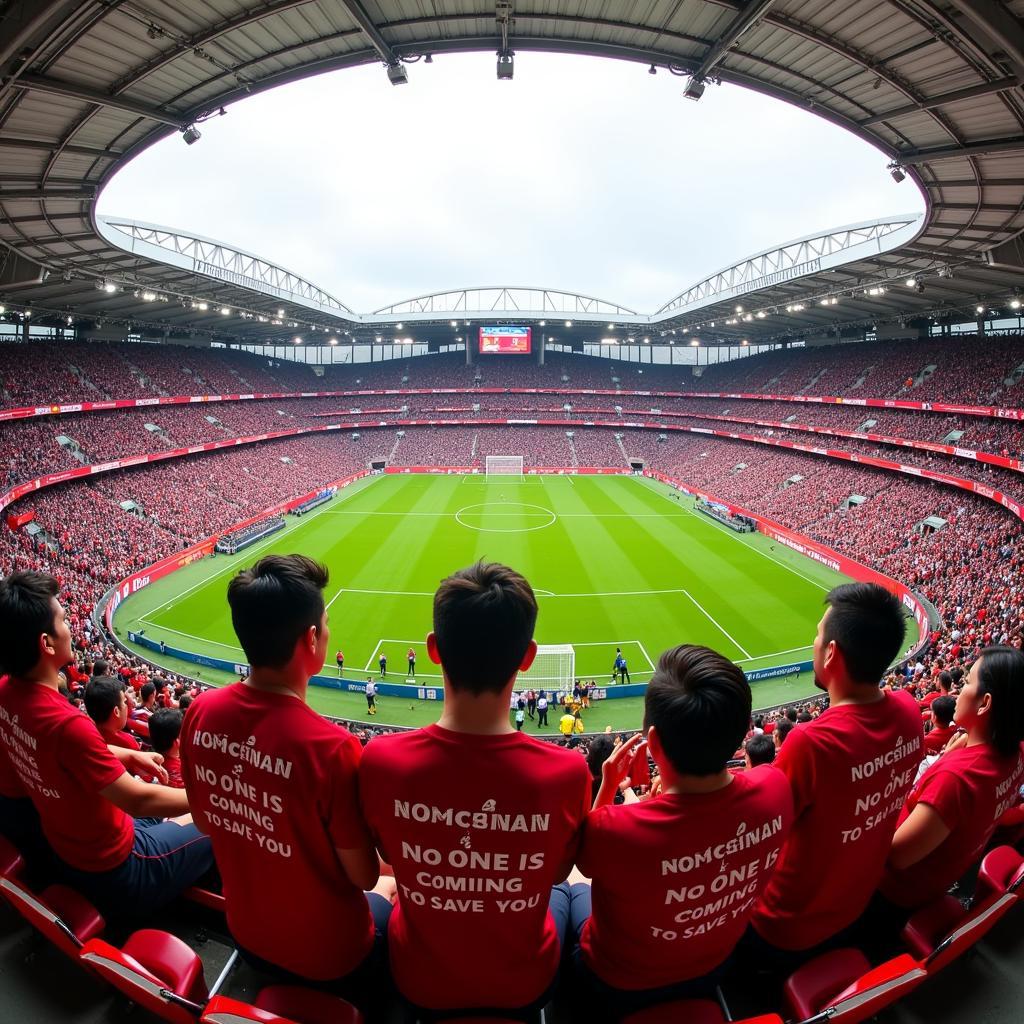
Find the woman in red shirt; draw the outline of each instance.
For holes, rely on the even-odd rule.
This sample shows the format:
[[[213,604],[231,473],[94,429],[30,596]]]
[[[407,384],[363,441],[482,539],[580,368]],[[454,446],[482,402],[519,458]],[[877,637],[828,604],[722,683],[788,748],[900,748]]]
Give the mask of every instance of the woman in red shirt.
[[[991,837],[998,818],[1018,800],[1018,789],[1024,781],[1024,653],[1009,646],[984,647],[957,699],[954,721],[964,732],[922,776],[903,808],[879,891],[890,912],[890,920],[905,920],[911,912],[946,892],[978,858]]]

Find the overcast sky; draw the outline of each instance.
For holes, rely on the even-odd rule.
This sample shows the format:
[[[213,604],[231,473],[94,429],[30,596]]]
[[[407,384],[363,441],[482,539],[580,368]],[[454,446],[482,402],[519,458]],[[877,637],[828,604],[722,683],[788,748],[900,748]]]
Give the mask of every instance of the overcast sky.
[[[811,114],[734,86],[709,87],[699,103],[682,98],[683,79],[625,62],[522,52],[515,57],[515,81],[497,82],[493,54],[444,55],[409,66],[409,86],[391,87],[381,66],[331,73],[250,98],[201,126],[203,138],[190,148],[174,135],[137,158],[104,190],[98,210],[196,232],[256,253],[315,282],[360,313],[420,294],[476,285],[539,285],[592,295],[647,313],[710,273],[766,248],[827,228],[881,216],[920,211],[924,206],[911,179],[895,185],[880,152]]]

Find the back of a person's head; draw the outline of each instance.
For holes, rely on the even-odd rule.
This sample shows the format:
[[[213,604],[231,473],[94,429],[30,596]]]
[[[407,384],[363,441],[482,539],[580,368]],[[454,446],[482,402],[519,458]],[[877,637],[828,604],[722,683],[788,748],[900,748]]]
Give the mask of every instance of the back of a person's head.
[[[979,698],[990,694],[992,706],[989,718],[989,736],[991,744],[999,754],[1008,757],[1017,752],[1024,741],[1024,653],[1013,647],[997,645],[983,648],[980,654],[980,662],[977,672]]]
[[[519,572],[501,564],[479,562],[453,574],[442,582],[434,597],[433,628],[438,654],[446,677],[453,690],[477,694],[501,692],[520,667],[532,640],[537,614],[537,603],[531,586]]]
[[[782,746],[790,732],[796,727],[796,714],[794,710],[794,717],[792,720],[787,717],[780,720],[777,724],[773,734],[773,740],[778,747]]]
[[[784,719],[792,723],[796,723],[798,713],[795,707],[790,706],[785,709],[784,714]]]
[[[755,767],[766,764],[770,764],[774,761],[776,749],[774,741],[769,735],[760,734],[750,737],[744,745],[744,749],[750,761],[751,767]]]
[[[931,710],[938,724],[944,727],[949,726],[953,719],[955,711],[956,703],[955,699],[949,696],[941,696],[936,698],[931,704]]]
[[[587,762],[591,775],[595,779],[601,777],[603,764],[615,749],[615,743],[610,735],[601,735],[590,741],[587,757]]]
[[[55,626],[53,601],[59,590],[57,580],[51,575],[33,571],[17,571],[0,580],[0,671],[16,677],[25,675],[34,669],[40,658],[39,638],[42,634],[51,632]]]
[[[109,675],[110,670],[108,662],[102,659],[97,659],[94,663],[92,669],[92,675],[95,677],[101,677]]]
[[[109,719],[112,712],[120,706],[121,695],[124,691],[124,683],[115,677],[107,676],[93,678],[86,686],[84,700],[87,714],[98,726],[106,723]]]
[[[162,708],[154,713],[149,721],[149,743],[158,754],[166,754],[171,748],[179,736],[183,717],[180,709]]]
[[[963,669],[959,666],[955,666],[950,672],[954,684],[958,684],[962,681],[964,673]]]
[[[328,581],[328,571],[325,566],[301,554],[265,556],[249,569],[241,572],[230,581],[227,595],[235,632],[251,667],[282,668],[292,659],[298,640],[313,626],[320,627],[325,607],[322,593]]]
[[[750,687],[741,669],[719,653],[705,647],[694,645],[681,645],[664,652],[648,685],[645,697],[644,729],[654,726],[665,754],[674,769],[681,774],[703,776],[719,773],[742,743],[748,729],[752,704]]]
[[[822,637],[823,647],[834,640],[841,653],[850,681],[862,684],[878,685],[888,667],[899,653],[904,641],[906,626],[901,603],[897,597],[880,585],[872,583],[852,583],[837,586],[824,599],[830,607],[825,617]]]
[[[149,699],[155,695],[156,691],[155,685],[151,682],[145,682],[140,689],[140,698],[142,703],[146,703]]]
[[[805,724],[813,721],[813,717],[808,711],[802,711],[798,713],[797,720],[797,724]]]
[[[183,693],[178,700],[179,709],[183,714],[192,703],[192,699],[191,695],[187,693]]]
[[[944,670],[939,673],[937,678],[940,689],[945,693],[949,693],[953,684],[953,678],[950,672]]]

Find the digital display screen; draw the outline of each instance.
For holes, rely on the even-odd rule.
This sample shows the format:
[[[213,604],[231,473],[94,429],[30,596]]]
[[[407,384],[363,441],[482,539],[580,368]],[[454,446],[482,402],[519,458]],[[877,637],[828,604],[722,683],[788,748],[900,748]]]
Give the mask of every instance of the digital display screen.
[[[479,328],[479,350],[481,354],[531,354],[532,327],[506,326],[487,326]]]

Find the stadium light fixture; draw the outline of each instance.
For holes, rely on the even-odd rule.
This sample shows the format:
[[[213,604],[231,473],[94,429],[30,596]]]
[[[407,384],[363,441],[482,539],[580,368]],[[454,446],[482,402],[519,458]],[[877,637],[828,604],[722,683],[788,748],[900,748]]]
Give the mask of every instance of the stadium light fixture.
[[[758,311],[756,315],[757,319],[763,319],[766,317],[766,313],[763,311]]]
[[[1019,293],[1015,292],[1009,302],[1010,308],[1014,310],[1020,310],[1022,306],[1022,300]]]
[[[741,342],[741,345],[746,346],[748,345],[748,339],[743,338]]]
[[[450,320],[450,325],[453,329],[458,327],[458,321],[454,320]]]
[[[652,64],[653,65],[650,65],[648,73],[651,75],[655,75],[657,74],[657,70],[656,66]]]
[[[546,326],[546,320],[541,320],[537,323],[542,327]]]
[[[296,335],[293,339],[293,343],[297,345],[301,343],[302,342],[302,338]]]
[[[194,124],[192,124],[182,129],[182,137],[185,143],[190,146],[194,144],[201,139],[201,134]]]
[[[912,276],[907,279],[905,283],[907,287],[911,289],[916,288],[918,282],[915,277]]]
[[[403,329],[403,323],[400,322],[395,325],[396,326],[396,330],[400,330],[399,331]]]
[[[691,76],[683,92],[684,98],[690,99],[696,101],[702,97],[705,91],[705,84],[703,80],[693,76]]]
[[[498,57],[496,69],[497,80],[502,81],[512,81],[514,73],[514,56],[510,53]]]
[[[376,336],[375,337],[375,342],[377,343],[381,343],[383,339],[382,340],[382,336],[378,335]]]
[[[976,313],[981,314],[983,314],[985,310],[984,306],[980,304],[976,306]]]
[[[408,84],[408,76],[406,67],[401,62],[397,62],[387,66],[387,76],[392,85]]]
[[[6,312],[6,308],[4,305],[0,304],[0,316],[4,315]]]
[[[898,162],[894,161],[887,166],[893,181],[898,184],[905,180],[906,174],[904,169]]]
[[[737,305],[735,308],[735,313],[740,314],[744,312],[744,309],[742,305]]]
[[[643,339],[643,343],[646,344],[650,344],[650,338],[646,335]]]
[[[150,291],[143,291],[141,295],[142,299],[147,302],[151,302],[155,301],[157,297],[156,294]]]
[[[565,326],[566,328],[570,328],[574,325],[573,324],[571,320],[566,320],[565,322]]]
[[[338,339],[333,337],[329,339],[329,344],[332,345],[337,345],[338,343]]]
[[[697,338],[693,338],[690,343],[691,347],[699,347],[701,341]]]
[[[221,307],[220,311],[221,315],[230,315],[231,311],[230,307]]]
[[[109,294],[117,291],[117,285],[113,282],[109,281],[105,281],[102,287],[105,292]]]
[[[207,311],[209,307],[207,302],[201,301],[196,304],[196,308],[200,311]]]
[[[32,310],[27,308],[22,313],[23,318],[28,319],[32,318]]]

